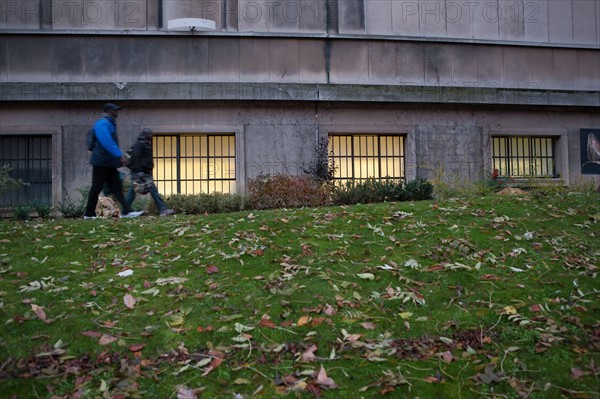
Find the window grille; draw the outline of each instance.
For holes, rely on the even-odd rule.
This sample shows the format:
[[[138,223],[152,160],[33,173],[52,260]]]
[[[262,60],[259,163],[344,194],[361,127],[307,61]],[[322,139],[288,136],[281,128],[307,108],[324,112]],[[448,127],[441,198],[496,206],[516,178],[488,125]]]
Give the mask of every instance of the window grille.
[[[173,194],[193,194],[219,192],[224,193],[235,193],[236,172],[235,167],[235,134],[206,134],[204,135],[153,135],[153,147],[155,167],[153,172],[156,185],[160,192],[166,195]]]
[[[329,144],[330,160],[335,166],[334,180],[339,184],[346,184],[346,182],[359,182],[371,178],[378,179],[405,180],[405,136],[399,135],[381,135],[359,134],[348,135],[338,134],[329,136]]]
[[[10,166],[10,176],[16,179],[21,179],[25,184],[15,191],[7,192],[0,196],[0,207],[10,207],[22,203],[38,202],[45,205],[51,205],[52,201],[52,150],[51,135],[2,135],[0,139],[0,166]]]
[[[492,159],[493,169],[498,170],[499,176],[547,178],[556,177],[555,139],[551,137],[523,136],[499,136],[497,137],[492,137]]]

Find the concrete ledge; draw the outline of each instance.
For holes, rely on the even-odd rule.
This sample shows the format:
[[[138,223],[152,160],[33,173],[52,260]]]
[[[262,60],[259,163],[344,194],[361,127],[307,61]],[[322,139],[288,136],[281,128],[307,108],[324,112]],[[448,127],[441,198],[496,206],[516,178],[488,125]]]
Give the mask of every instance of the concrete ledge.
[[[507,105],[582,107],[600,107],[600,91],[517,89],[490,87],[420,86],[412,86],[324,84],[304,84],[204,82],[146,83],[121,82],[83,83],[57,83],[5,82],[0,84],[0,102],[41,101],[100,101],[104,100],[151,101],[189,100],[199,101],[291,101],[409,103],[454,104]]]
[[[528,41],[529,40],[480,39],[456,37],[423,36],[417,35],[362,34],[315,32],[311,31],[303,32],[283,32],[273,31],[269,32],[251,31],[238,31],[190,32],[180,32],[164,30],[123,29],[113,30],[71,29],[53,29],[49,30],[39,29],[0,29],[0,35],[47,36],[62,36],[66,35],[70,37],[79,36],[145,36],[170,37],[174,36],[191,37],[227,37],[284,39],[288,38],[303,39],[350,40],[386,41],[391,42],[411,42],[459,44],[489,45],[546,48],[583,49],[598,50],[597,44]]]

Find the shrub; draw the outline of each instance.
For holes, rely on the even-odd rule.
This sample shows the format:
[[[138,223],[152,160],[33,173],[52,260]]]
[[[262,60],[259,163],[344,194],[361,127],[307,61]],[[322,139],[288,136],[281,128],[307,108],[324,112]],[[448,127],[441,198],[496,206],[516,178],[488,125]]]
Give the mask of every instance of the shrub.
[[[329,151],[329,137],[322,137],[315,149],[315,157],[308,170],[303,170],[307,173],[318,183],[331,183],[334,177],[336,168],[333,162],[330,162],[328,151]]]
[[[64,201],[59,203],[58,209],[62,214],[66,218],[74,218],[81,217],[84,215],[86,203],[87,195],[84,195],[84,191],[80,190],[81,195],[81,199],[78,201],[72,200],[68,194],[69,193],[65,193]]]
[[[210,193],[212,194],[194,194],[190,195],[182,194],[174,194],[165,198],[165,202],[168,207],[175,210],[178,213],[193,214],[216,213],[233,212],[240,211],[246,208],[246,202],[243,196],[236,194]],[[157,213],[156,206],[152,200],[149,208],[152,213]]]
[[[340,186],[334,186],[332,194],[332,200],[334,204],[341,205],[349,205],[361,203],[373,203],[389,201],[400,201],[404,196],[404,190],[402,181],[392,180],[387,180],[367,179],[359,182],[348,182],[344,185]]]
[[[28,183],[24,183],[21,179],[16,179],[10,176],[10,172],[13,168],[9,165],[3,165],[0,169],[0,208],[8,207],[11,201],[9,197],[5,195],[22,187],[28,185]],[[5,216],[2,213],[0,216]]]
[[[254,179],[248,179],[248,201],[251,208],[256,209],[290,208],[307,206],[308,207],[321,206],[327,204],[330,195],[328,185],[319,183],[309,176],[292,176],[279,174],[271,176],[259,176]]]
[[[29,219],[31,209],[31,205],[28,203],[19,203],[15,205],[14,205],[12,209],[13,214],[13,218],[20,221],[24,221]]]
[[[37,212],[38,217],[45,219],[49,217],[52,210],[52,208],[48,205],[40,201],[37,201],[31,204],[32,208]]]
[[[335,186],[332,193],[332,200],[334,204],[341,205],[345,205],[375,203],[390,201],[414,201],[431,199],[433,192],[433,185],[427,180],[420,178],[405,184],[401,181],[388,179],[384,180],[379,180],[370,178],[359,182],[348,182],[342,186]]]
[[[402,200],[411,201],[416,201],[432,199],[433,197],[433,187],[432,183],[425,179],[421,178],[418,178],[414,180],[407,183],[404,187],[404,194]]]

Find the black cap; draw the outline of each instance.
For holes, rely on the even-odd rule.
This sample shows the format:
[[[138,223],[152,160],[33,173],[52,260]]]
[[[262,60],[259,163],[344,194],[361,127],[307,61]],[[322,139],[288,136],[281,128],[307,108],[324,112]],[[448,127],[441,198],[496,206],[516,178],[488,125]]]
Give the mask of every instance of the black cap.
[[[104,103],[103,109],[104,111],[111,110],[119,110],[123,107],[121,107],[115,104],[111,103],[106,103],[105,105]]]

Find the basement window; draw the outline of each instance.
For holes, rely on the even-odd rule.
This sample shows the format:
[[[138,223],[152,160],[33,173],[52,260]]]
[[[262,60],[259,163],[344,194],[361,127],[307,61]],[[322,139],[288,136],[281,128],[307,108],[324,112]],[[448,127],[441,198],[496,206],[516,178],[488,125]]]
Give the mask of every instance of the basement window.
[[[552,178],[557,177],[555,156],[556,138],[552,137],[526,136],[497,136],[492,138],[492,169],[497,170],[499,176],[504,176],[524,178]]]
[[[348,182],[358,182],[372,178],[380,180],[405,180],[405,136],[399,135],[353,134],[336,134],[329,136],[329,143],[330,161],[335,165],[335,173],[334,178],[335,182],[342,185]]]
[[[165,195],[176,194],[227,193],[234,193],[236,180],[235,134],[179,134],[177,135],[153,135],[153,155],[155,166],[153,172],[158,191]]]
[[[0,139],[0,167],[8,166],[10,170],[9,175],[13,178],[22,180],[25,184],[18,189],[0,195],[0,208],[6,208],[25,203],[38,203],[50,206],[52,202],[52,150],[51,135],[2,135]]]

